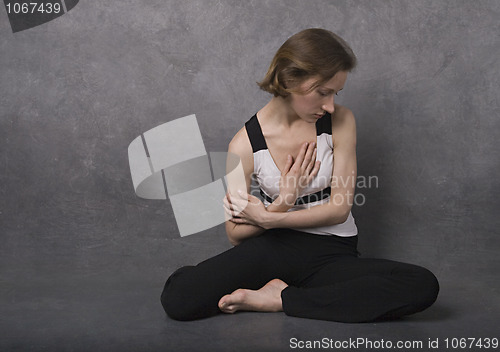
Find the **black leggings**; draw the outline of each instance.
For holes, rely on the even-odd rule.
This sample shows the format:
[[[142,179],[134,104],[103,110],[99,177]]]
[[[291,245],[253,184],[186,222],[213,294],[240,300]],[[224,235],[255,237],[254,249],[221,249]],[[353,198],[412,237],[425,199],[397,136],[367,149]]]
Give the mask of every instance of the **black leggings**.
[[[272,279],[278,278],[290,285],[281,292],[283,309],[286,314],[292,316],[342,322],[365,322],[399,317],[424,310],[436,300],[439,289],[438,281],[430,271],[419,266],[381,259],[358,259],[357,237],[322,236],[288,229],[271,229],[256,237],[249,238],[239,245],[195,266],[185,266],[174,272],[167,281],[161,297],[162,304],[169,317],[178,320],[194,320],[219,314],[218,301],[238,288],[259,289]]]

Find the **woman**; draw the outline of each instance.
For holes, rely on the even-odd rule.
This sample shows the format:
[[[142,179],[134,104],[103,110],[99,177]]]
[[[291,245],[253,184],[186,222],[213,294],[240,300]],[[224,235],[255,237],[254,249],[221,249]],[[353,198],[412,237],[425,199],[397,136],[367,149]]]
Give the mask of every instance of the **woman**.
[[[418,266],[386,260],[357,258],[357,229],[351,213],[356,177],[356,130],[354,116],[350,110],[335,103],[335,96],[344,86],[348,73],[356,66],[356,58],[347,44],[335,34],[322,29],[306,29],[289,38],[277,52],[260,87],[273,95],[269,103],[256,113],[234,137],[229,146],[229,152],[240,156],[246,180],[229,179],[229,190],[224,200],[224,206],[227,214],[226,231],[233,248],[196,266],[183,267],[173,273],[166,283],[162,296],[163,308],[172,319],[193,320],[221,313],[233,313],[239,310],[272,312],[284,311],[286,315],[343,322],[362,322],[399,317],[424,310],[436,300],[439,288],[437,280],[431,272]],[[250,194],[251,176],[256,176],[264,202]]]

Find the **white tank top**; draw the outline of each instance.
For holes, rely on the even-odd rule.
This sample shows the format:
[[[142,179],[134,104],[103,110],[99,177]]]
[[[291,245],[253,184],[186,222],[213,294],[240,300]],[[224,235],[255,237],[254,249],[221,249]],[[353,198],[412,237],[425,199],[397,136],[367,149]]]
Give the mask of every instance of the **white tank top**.
[[[318,174],[313,180],[302,192],[293,207],[287,211],[295,211],[326,203],[330,199],[331,187],[330,189],[333,166],[333,150],[331,120],[331,115],[327,113],[316,122],[317,140],[316,144],[317,152],[316,160],[322,161]],[[254,161],[254,176],[260,189],[261,196],[266,207],[279,195],[279,184],[281,173],[279,169],[276,165],[269,151],[259,122],[255,114],[252,118],[245,123],[246,130],[252,146]],[[351,212],[350,212],[346,221],[340,224],[328,226],[305,228],[294,228],[295,230],[322,235],[335,235],[343,237],[348,237],[357,235],[357,228]]]

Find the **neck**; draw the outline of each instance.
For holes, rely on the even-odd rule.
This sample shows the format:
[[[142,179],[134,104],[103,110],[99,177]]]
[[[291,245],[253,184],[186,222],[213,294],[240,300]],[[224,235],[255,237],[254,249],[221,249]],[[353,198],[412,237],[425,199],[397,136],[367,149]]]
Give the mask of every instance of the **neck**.
[[[298,122],[300,123],[302,121],[296,113],[291,109],[287,98],[279,97],[273,97],[258,113],[260,117],[264,119],[270,123],[274,125],[289,128]]]

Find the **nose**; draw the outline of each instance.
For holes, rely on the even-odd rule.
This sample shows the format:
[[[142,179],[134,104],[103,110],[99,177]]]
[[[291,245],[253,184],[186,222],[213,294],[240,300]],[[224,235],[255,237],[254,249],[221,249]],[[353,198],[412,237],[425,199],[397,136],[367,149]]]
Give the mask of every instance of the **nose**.
[[[333,114],[334,110],[335,110],[334,105],[334,99],[330,97],[322,106],[322,109],[327,112],[331,114]]]

